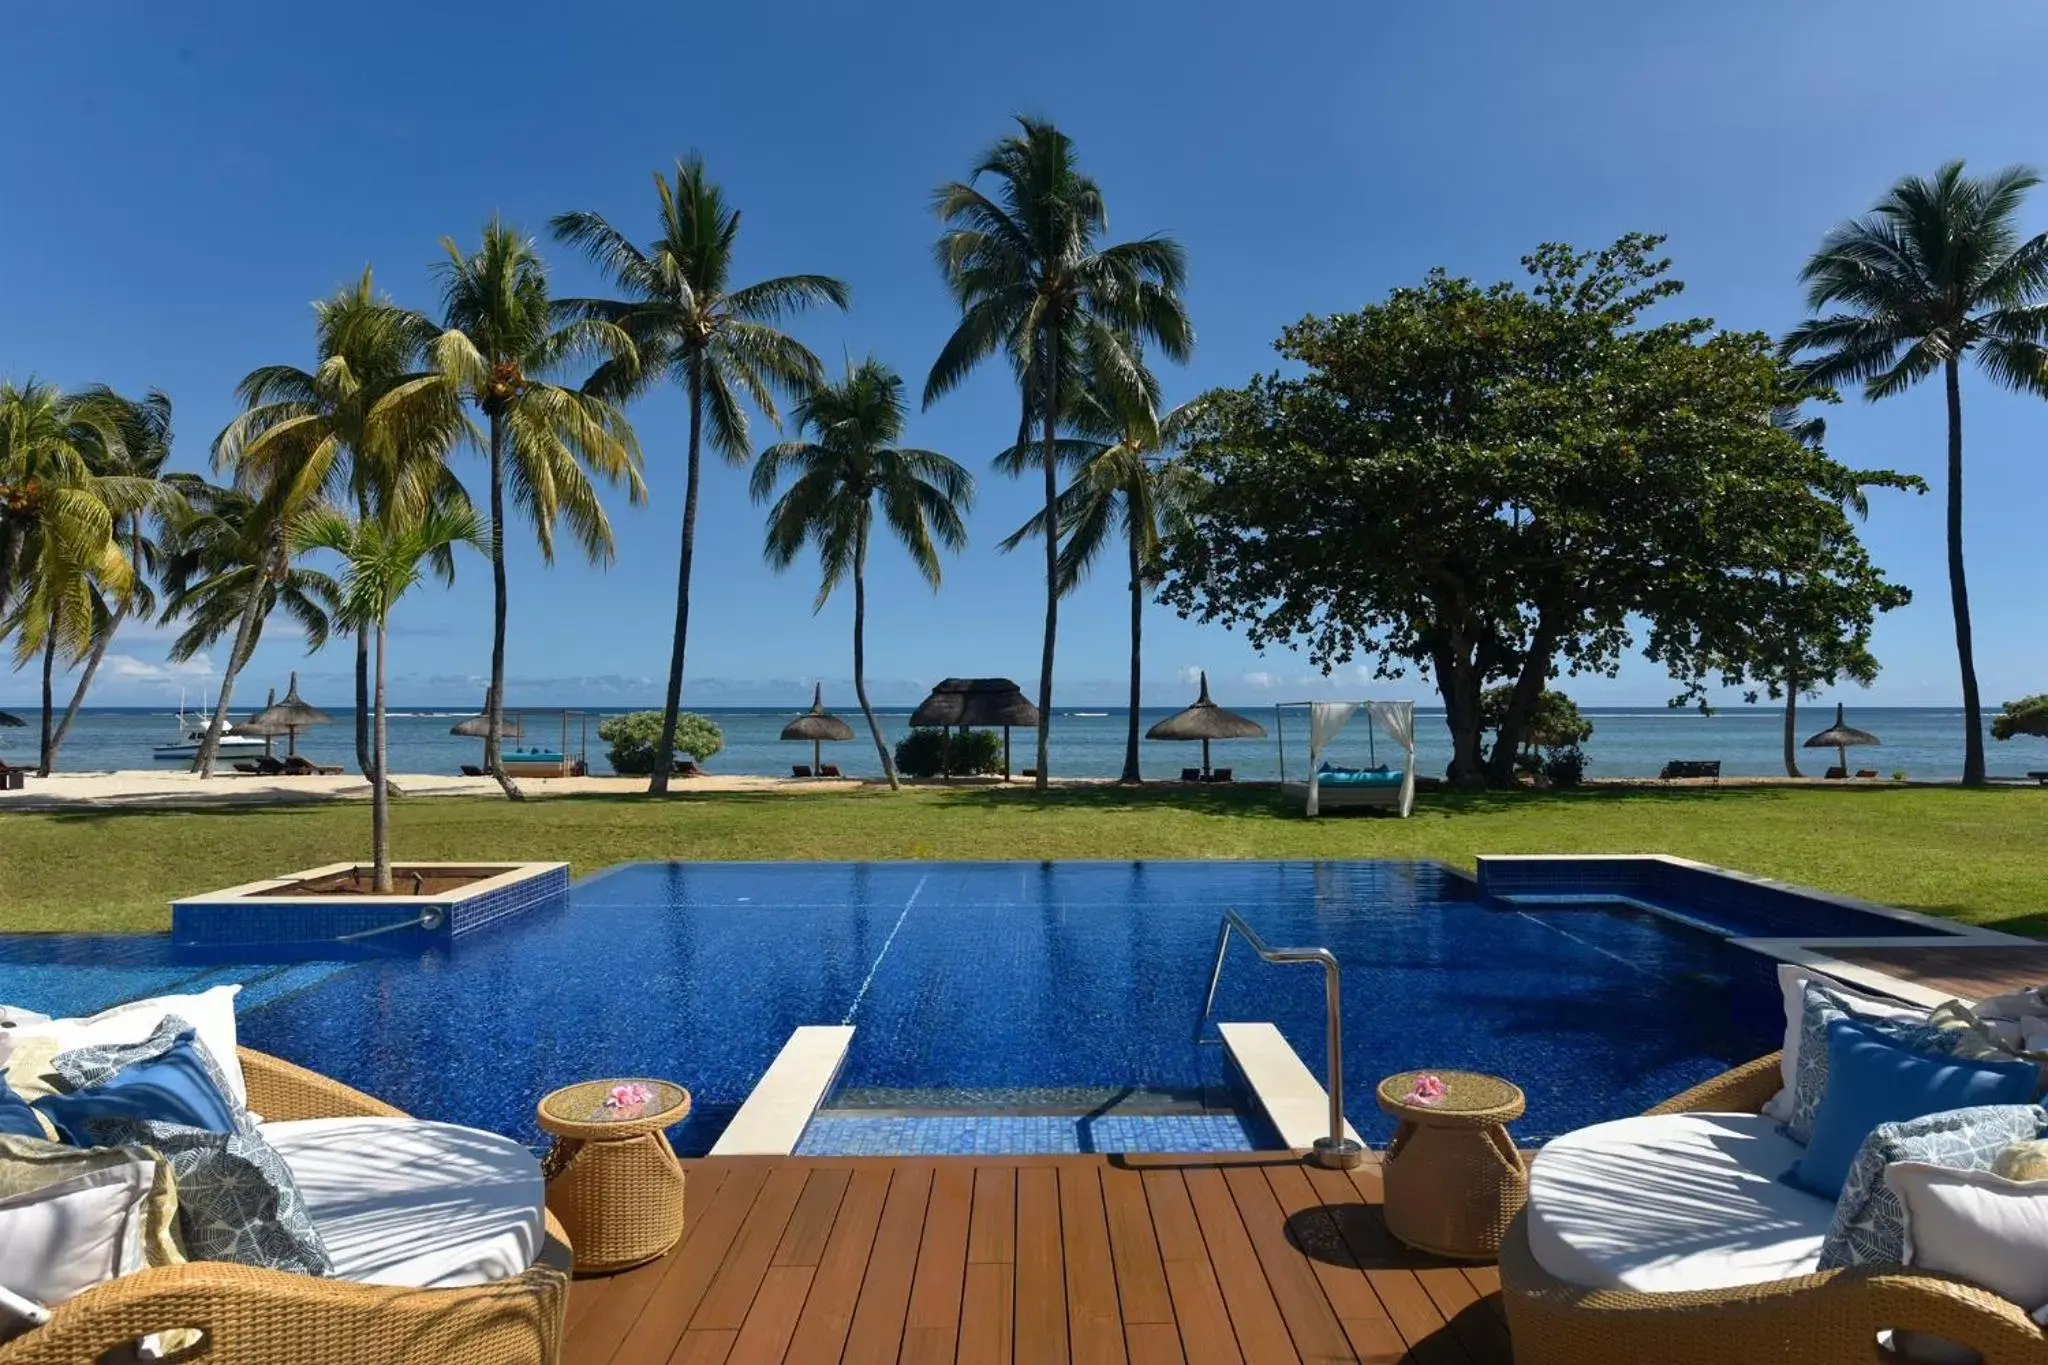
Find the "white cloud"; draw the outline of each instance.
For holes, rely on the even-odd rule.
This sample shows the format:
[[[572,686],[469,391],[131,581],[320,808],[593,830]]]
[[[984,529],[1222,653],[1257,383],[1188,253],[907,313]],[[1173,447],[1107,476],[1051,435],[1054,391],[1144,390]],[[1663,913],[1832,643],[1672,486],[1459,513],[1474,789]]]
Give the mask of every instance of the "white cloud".
[[[128,683],[166,686],[192,685],[213,679],[218,674],[208,654],[201,653],[183,662],[151,661],[128,654],[108,653],[102,665],[115,678]]]
[[[1241,675],[1240,682],[1249,687],[1259,689],[1270,689],[1277,685],[1279,679],[1271,672],[1261,670],[1246,673]]]
[[[1177,677],[1181,683],[1192,686],[1198,684],[1202,671],[1201,665],[1191,664],[1182,664],[1177,671]]]

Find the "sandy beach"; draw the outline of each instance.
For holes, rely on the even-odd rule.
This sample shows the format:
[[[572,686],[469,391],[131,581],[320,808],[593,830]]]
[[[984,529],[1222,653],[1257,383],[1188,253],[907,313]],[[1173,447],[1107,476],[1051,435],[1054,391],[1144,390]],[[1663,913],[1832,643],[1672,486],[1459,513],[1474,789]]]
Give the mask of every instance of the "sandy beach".
[[[236,773],[218,774],[206,781],[187,771],[128,770],[124,771],[54,775],[45,779],[29,777],[21,790],[0,792],[0,810],[106,806],[181,807],[220,804],[263,804],[367,799],[371,789],[361,774],[300,777],[264,777]],[[705,775],[674,781],[672,791],[679,793],[842,791],[862,784],[856,779],[803,780],[741,775]],[[570,778],[518,779],[522,793],[534,797],[644,792],[647,778],[608,775]],[[391,780],[405,797],[499,796],[498,783],[487,777],[394,773]]]

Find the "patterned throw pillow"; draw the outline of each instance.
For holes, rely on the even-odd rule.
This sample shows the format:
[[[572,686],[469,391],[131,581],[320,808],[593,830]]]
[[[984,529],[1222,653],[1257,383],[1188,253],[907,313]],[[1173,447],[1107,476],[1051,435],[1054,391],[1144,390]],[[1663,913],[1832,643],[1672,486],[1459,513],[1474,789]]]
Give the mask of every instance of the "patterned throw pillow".
[[[160,1152],[172,1168],[178,1192],[180,1230],[190,1259],[224,1261],[308,1275],[331,1274],[332,1260],[304,1205],[295,1180],[283,1158],[254,1130],[226,1134],[157,1121],[108,1118],[88,1121],[94,1140],[106,1145],[142,1146]]]
[[[234,1092],[219,1063],[197,1034],[195,1027],[173,1013],[165,1016],[148,1037],[136,1043],[89,1045],[60,1053],[51,1058],[50,1069],[71,1092],[95,1087],[114,1077],[122,1068],[161,1057],[177,1045],[182,1035],[191,1034],[190,1044],[208,1079],[240,1116],[242,1111],[233,1102]]]
[[[2033,1104],[1988,1104],[1896,1123],[1880,1123],[1863,1142],[1835,1204],[1835,1218],[1820,1249],[1820,1270],[1833,1270],[1852,1265],[1904,1265],[1906,1257],[1906,1210],[1884,1177],[1885,1168],[1896,1161],[1916,1161],[1957,1171],[1989,1171],[2001,1152],[2014,1143],[2038,1137],[2048,1126],[2048,1112]]]
[[[1829,1067],[1828,1024],[1845,1017],[1857,1019],[1890,1040],[1915,1052],[1948,1056],[1965,1036],[1959,1031],[1941,1029],[1924,1022],[1866,1017],[1851,1000],[1810,981],[1804,995],[1802,1036],[1790,1114],[1782,1129],[1788,1137],[1803,1146],[1811,1142],[1813,1122],[1826,1093]]]

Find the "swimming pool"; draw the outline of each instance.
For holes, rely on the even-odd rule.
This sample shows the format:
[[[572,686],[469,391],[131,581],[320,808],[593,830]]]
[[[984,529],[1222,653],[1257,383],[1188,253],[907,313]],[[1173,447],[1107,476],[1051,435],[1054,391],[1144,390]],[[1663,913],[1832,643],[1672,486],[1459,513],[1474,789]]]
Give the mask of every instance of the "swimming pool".
[[[1518,906],[1481,897],[1468,881],[1428,862],[661,864],[619,866],[574,884],[567,902],[442,946],[363,954],[353,961],[301,950],[271,962],[206,962],[159,939],[0,938],[0,999],[64,1012],[222,979],[246,980],[245,1041],[369,1090],[412,1112],[538,1139],[531,1106],[547,1089],[590,1076],[656,1074],[691,1087],[700,1110],[678,1142],[702,1150],[799,1024],[854,1024],[841,1090],[967,1107],[1020,1090],[1204,1092],[1227,1084],[1221,1048],[1194,1035],[1221,912],[1235,908],[1270,943],[1328,945],[1342,961],[1349,1117],[1373,1143],[1392,1132],[1371,1098],[1377,1076],[1413,1067],[1482,1068],[1514,1079],[1530,1097],[1518,1134],[1530,1141],[1640,1109],[1776,1044],[1770,963],[1711,933],[1621,904]],[[1215,1018],[1274,1021],[1318,1076],[1324,1066],[1322,982],[1313,969],[1266,965],[1237,945],[1224,973]]]

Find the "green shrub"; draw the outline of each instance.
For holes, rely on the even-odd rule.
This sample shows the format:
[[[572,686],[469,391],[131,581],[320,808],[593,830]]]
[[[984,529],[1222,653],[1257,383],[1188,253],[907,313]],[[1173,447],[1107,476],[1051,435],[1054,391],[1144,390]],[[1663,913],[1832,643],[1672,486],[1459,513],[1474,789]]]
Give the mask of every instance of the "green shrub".
[[[613,770],[622,775],[648,774],[653,772],[663,719],[661,711],[642,711],[603,719],[598,726],[598,737],[609,745],[608,759]],[[701,763],[706,762],[723,747],[722,733],[716,723],[701,714],[683,712],[678,714],[674,748],[678,757],[686,755]]]
[[[895,747],[895,763],[899,774],[910,777],[932,777],[948,771],[955,775],[1001,773],[1003,764],[1001,737],[994,729],[952,731],[948,742],[946,731],[936,728],[917,728],[910,731]]]
[[[1552,786],[1558,788],[1571,788],[1581,785],[1589,762],[1582,748],[1576,744],[1549,748],[1546,752],[1540,769]]]

